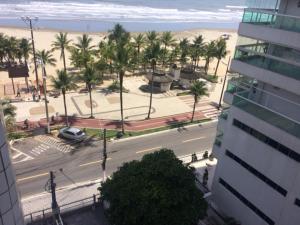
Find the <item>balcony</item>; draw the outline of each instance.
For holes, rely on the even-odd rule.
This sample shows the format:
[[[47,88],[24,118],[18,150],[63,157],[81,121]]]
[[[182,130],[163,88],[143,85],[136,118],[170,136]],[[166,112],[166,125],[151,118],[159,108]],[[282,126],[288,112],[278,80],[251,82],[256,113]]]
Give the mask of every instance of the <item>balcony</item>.
[[[238,60],[251,65],[283,75],[293,79],[300,80],[300,66],[299,66],[295,64],[288,63],[283,59],[276,57],[264,54],[250,50],[240,47],[239,46],[236,50],[234,59]]]
[[[239,35],[258,39],[267,41],[281,45],[297,48],[299,47],[300,35],[300,17],[293,16],[282,14],[280,14],[273,10],[249,9],[249,8],[244,11],[243,19],[238,31]]]
[[[300,32],[300,17],[292,16],[278,13],[273,10],[248,9],[245,9],[242,21],[242,23],[247,23],[261,26],[265,26],[273,28],[278,29],[295,32]]]
[[[298,103],[292,102],[288,100],[256,88],[251,88],[253,89],[247,91],[237,92],[234,94],[233,101],[232,105],[258,118],[263,121],[268,123],[300,139],[300,116],[299,114],[300,110],[300,106]]]

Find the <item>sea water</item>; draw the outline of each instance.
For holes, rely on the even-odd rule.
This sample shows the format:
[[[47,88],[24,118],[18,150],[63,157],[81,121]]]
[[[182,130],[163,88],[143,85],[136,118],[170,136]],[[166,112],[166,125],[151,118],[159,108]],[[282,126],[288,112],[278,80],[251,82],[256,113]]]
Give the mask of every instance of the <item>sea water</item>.
[[[142,31],[155,30],[160,31],[167,30],[176,31],[199,28],[226,29],[236,29],[242,17],[244,8],[252,4],[256,5],[260,2],[265,4],[272,5],[275,0],[37,0],[33,1],[27,0],[0,0],[0,26],[12,26],[25,27],[26,25],[21,19],[22,16],[28,16],[39,18],[34,24],[35,28],[53,29],[75,31],[93,32],[106,31],[112,28],[115,23],[121,23],[128,31]]]

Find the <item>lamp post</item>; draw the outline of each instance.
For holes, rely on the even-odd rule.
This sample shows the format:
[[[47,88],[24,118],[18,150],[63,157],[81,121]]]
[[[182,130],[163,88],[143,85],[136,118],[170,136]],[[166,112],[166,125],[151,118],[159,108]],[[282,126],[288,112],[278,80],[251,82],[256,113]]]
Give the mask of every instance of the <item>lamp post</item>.
[[[47,123],[47,132],[49,135],[50,131],[51,133],[50,128],[49,114],[48,107],[47,92],[46,79],[47,77],[45,71],[45,67],[44,63],[42,59],[39,59],[39,64],[41,65],[42,69],[43,84],[43,88],[45,104],[46,117]]]
[[[229,57],[229,60],[228,60],[226,72],[223,83],[221,94],[219,101],[218,108],[217,106],[218,110],[222,107],[222,100],[225,86],[228,72],[229,70],[229,68],[231,57]]]
[[[36,60],[37,60],[36,58],[35,45],[33,33],[33,26],[32,22],[33,20],[36,21],[38,20],[38,17],[30,18],[32,17],[26,16],[25,17],[21,17],[22,20],[27,24],[29,24],[30,29],[31,33],[32,47],[33,51],[34,65],[35,69],[36,85],[38,93],[38,97],[40,101],[40,96],[39,81],[37,67]]]

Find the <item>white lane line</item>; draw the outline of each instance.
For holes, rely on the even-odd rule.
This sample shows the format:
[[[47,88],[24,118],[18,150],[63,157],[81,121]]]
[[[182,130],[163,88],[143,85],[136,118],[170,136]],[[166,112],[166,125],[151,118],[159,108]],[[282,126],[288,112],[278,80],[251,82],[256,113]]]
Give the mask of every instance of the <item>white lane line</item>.
[[[192,142],[193,141],[200,140],[205,138],[207,137],[200,137],[198,138],[190,139],[182,141],[182,143]]]
[[[15,151],[23,154],[29,159],[32,160],[30,159],[35,159],[33,157],[19,150],[12,146],[12,144],[10,144],[10,148]]]
[[[82,167],[90,165],[97,164],[103,161],[101,160],[97,160],[99,161],[95,161],[83,164],[79,165],[79,167]],[[107,158],[107,160],[111,160],[113,158]]]
[[[138,154],[151,151],[156,150],[162,148],[162,146],[158,146],[156,147],[155,147],[143,150],[135,152],[137,153],[135,154]]]
[[[18,182],[26,180],[33,179],[35,178],[45,176],[50,174],[48,173],[43,173],[41,174],[35,175],[23,178],[21,178],[17,179],[17,183]]]

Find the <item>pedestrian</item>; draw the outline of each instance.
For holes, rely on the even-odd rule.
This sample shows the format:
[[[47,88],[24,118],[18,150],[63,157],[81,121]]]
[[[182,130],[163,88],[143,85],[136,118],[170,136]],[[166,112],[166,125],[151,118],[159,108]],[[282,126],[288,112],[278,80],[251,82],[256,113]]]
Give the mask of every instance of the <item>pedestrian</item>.
[[[24,121],[24,125],[25,129],[28,129],[29,127],[29,123],[28,119],[25,119]]]
[[[17,94],[16,97],[21,97],[20,91],[19,87],[17,90]]]

